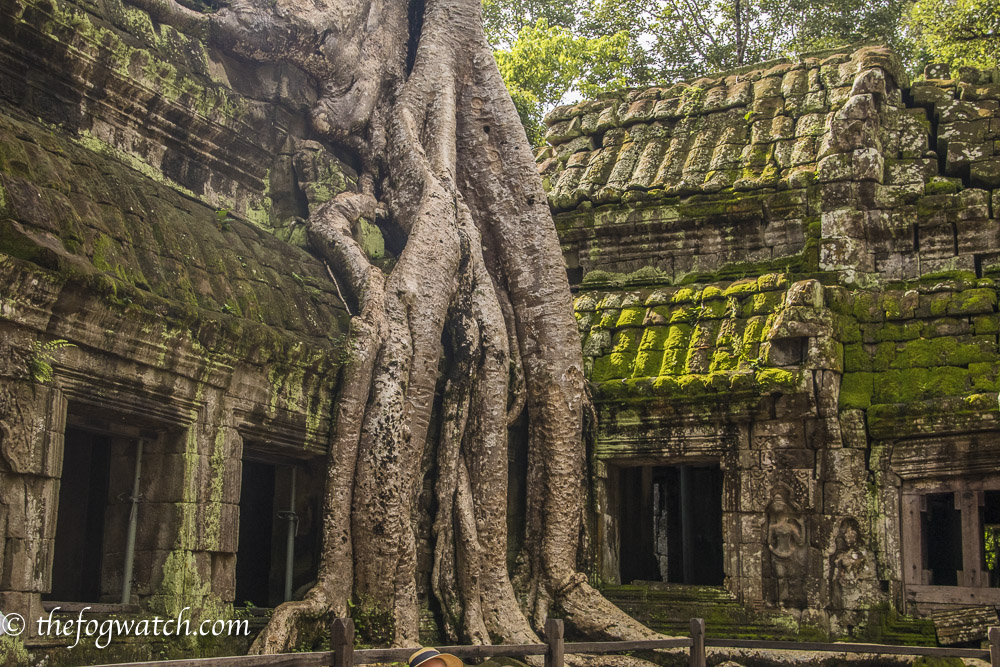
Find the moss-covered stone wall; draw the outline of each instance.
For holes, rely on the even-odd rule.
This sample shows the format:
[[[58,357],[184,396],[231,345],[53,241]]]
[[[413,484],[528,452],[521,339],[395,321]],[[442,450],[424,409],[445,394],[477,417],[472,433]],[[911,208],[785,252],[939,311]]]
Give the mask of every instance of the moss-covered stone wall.
[[[1000,136],[1000,99],[993,73],[965,69],[959,79],[941,78],[941,68],[929,68],[929,77],[911,86],[894,53],[870,46],[853,52],[835,52],[776,62],[662,88],[630,91],[554,110],[547,119],[549,145],[538,152],[539,168],[546,183],[571,276],[594,284],[625,279],[645,284],[755,275],[774,269],[796,272],[836,271],[843,280],[871,284],[880,278],[905,279],[942,270],[991,271],[1000,250],[994,189],[1000,186],[996,141]]]
[[[315,96],[314,83],[293,68],[244,64],[210,50],[198,34],[184,34],[123,3],[13,0],[0,3],[0,541],[0,608],[34,619],[46,614],[41,601],[52,591],[61,480],[88,472],[63,467],[67,428],[99,433],[123,453],[109,474],[114,494],[130,493],[131,476],[136,440],[143,439],[142,489],[130,604],[109,613],[170,615],[188,606],[193,617],[226,618],[233,613],[240,499],[256,491],[241,487],[242,460],[249,454],[283,466],[325,460],[339,369],[345,355],[348,312],[327,267],[303,249],[305,203],[322,203],[350,185],[353,172],[308,136],[306,113]],[[241,646],[184,641],[153,646],[126,641],[102,656],[139,659],[243,650]],[[106,535],[98,603],[119,603],[124,534]],[[85,656],[28,634],[24,639],[33,651],[45,643],[48,664],[78,664]],[[121,499],[110,500],[106,525],[125,526]],[[381,237],[375,227],[369,243],[376,255]]]
[[[592,459],[596,577],[618,584],[621,522],[621,480],[627,467],[717,463],[723,470],[724,585],[744,603],[773,608],[796,622],[836,634],[858,635],[890,605],[905,614],[924,614],[952,606],[1000,603],[976,558],[983,493],[1000,490],[998,420],[997,259],[1000,255],[999,182],[994,176],[1000,136],[1000,99],[994,72],[931,66],[917,83],[906,80],[894,53],[867,47],[771,63],[664,88],[629,91],[555,110],[549,117],[548,145],[538,153],[573,287],[586,369],[600,417]],[[920,542],[928,494],[952,493],[963,520],[965,565],[955,586],[935,585]],[[791,573],[804,583],[804,591],[781,581]],[[798,547],[777,546],[783,530]]]

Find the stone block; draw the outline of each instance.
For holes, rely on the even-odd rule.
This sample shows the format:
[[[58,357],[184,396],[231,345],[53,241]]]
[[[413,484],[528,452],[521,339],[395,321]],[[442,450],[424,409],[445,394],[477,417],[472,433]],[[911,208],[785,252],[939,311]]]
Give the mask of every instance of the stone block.
[[[925,79],[950,79],[950,65],[946,63],[933,63],[925,66],[924,71],[924,75]]]
[[[163,568],[172,551],[164,550],[153,550],[137,549],[134,557],[132,590],[135,595],[148,596],[155,593],[163,577]]]
[[[885,97],[886,93],[886,80],[884,71],[880,68],[871,68],[859,73],[855,78],[851,90],[851,96],[866,94],[872,94],[879,98]]]
[[[780,94],[786,98],[793,96],[806,94],[809,90],[808,74],[806,70],[798,69],[785,73],[781,80]]]
[[[4,544],[2,577],[0,577],[0,589],[10,591],[33,592],[45,592],[47,588],[47,573],[51,572],[52,559],[54,554],[54,541],[45,539],[8,537]]]
[[[182,543],[184,528],[184,508],[182,503],[156,502],[145,502],[140,503],[136,539],[137,546],[147,550],[170,550]]]
[[[211,585],[212,592],[224,602],[235,601],[235,576],[236,558],[235,554],[215,553],[211,555],[211,566],[212,570]]]
[[[820,472],[821,478],[827,481],[835,481],[850,487],[863,488],[867,475],[865,463],[866,451],[855,448],[834,448],[825,450],[821,453]]]
[[[993,157],[974,162],[970,166],[970,182],[973,187],[989,188],[990,189],[1000,188],[1000,157]]]
[[[992,146],[985,143],[968,143],[957,141],[949,141],[946,146],[945,161],[945,174],[959,176],[963,174],[965,169],[969,168],[972,163],[986,161],[992,154]]]
[[[884,161],[881,152],[873,147],[869,147],[861,149],[855,150],[852,155],[852,170],[854,180],[861,181],[868,180],[882,183],[884,171]]]
[[[24,639],[37,636],[38,628],[37,619],[47,617],[48,613],[44,611],[41,600],[41,595],[37,592],[11,591],[0,590],[0,610],[9,613],[16,613],[26,620],[26,628],[20,636]]]
[[[861,239],[865,238],[866,217],[863,211],[854,210],[847,208],[836,210],[824,211],[821,216],[821,232],[823,239]]]
[[[741,512],[739,515],[740,542],[744,544],[754,544],[758,545],[762,544],[764,540],[763,533],[766,520],[766,515],[762,512]]]
[[[773,462],[776,467],[790,469],[813,470],[815,463],[815,452],[811,449],[784,448],[773,450]]]
[[[1000,225],[997,220],[986,219],[959,222],[956,226],[956,233],[958,250],[958,254],[967,254],[980,253],[985,250],[992,250],[1000,248]]]
[[[784,79],[781,77],[765,77],[753,83],[753,95],[755,99],[765,98],[779,96],[783,95],[783,87]]]
[[[826,156],[818,162],[817,177],[820,182],[825,183],[852,180],[853,170],[852,154],[842,153],[837,153]]]

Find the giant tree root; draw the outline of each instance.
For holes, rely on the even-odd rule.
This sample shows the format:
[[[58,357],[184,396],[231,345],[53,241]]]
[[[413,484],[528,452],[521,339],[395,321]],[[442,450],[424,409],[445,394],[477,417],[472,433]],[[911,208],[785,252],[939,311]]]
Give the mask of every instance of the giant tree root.
[[[323,553],[317,582],[302,601],[281,604],[251,649],[261,654],[288,651],[298,639],[297,627],[322,614],[346,615],[352,599],[356,612],[385,618],[392,644],[417,643],[415,499],[424,472],[420,465],[428,446],[436,459],[433,590],[442,607],[446,632],[454,641],[535,643],[553,604],[559,603],[573,629],[594,638],[637,639],[658,636],[606,601],[576,570],[585,498],[582,355],[558,240],[523,129],[483,35],[480,0],[277,0],[258,4],[237,0],[208,17],[184,9],[171,0],[141,0],[162,19],[209,33],[216,45],[242,58],[294,63],[319,81],[322,94],[311,115],[316,137],[352,150],[363,168],[360,193],[345,193],[311,211],[307,222],[311,246],[326,260],[355,308],[331,443],[324,506]],[[507,426],[527,411],[529,450],[526,543],[514,583],[506,562]],[[370,263],[351,232],[363,217],[405,242],[396,264],[387,275]]]

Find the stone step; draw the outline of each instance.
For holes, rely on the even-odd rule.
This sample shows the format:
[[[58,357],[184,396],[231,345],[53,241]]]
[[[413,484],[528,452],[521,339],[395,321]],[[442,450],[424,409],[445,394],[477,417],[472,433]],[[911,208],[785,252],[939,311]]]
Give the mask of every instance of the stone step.
[[[687,635],[691,618],[703,618],[706,623],[707,636],[734,638],[788,639],[796,637],[797,627],[779,614],[756,611],[740,603],[734,595],[722,587],[692,586],[659,582],[633,583],[628,585],[606,586],[602,588],[602,593],[629,615],[656,631],[670,635]]]

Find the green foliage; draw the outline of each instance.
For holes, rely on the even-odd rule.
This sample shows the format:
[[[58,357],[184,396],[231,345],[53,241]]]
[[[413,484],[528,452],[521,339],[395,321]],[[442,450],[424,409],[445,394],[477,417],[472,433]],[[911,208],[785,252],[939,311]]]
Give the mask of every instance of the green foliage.
[[[234,219],[230,214],[229,209],[218,209],[214,215],[214,223],[217,229],[221,231],[229,231],[231,228],[230,224]]]
[[[59,350],[68,347],[75,347],[75,345],[63,339],[55,339],[46,343],[35,340],[31,346],[31,354],[28,360],[28,369],[33,379],[40,383],[49,383],[53,378],[53,370],[51,363],[54,359],[54,354]]]
[[[356,630],[356,645],[360,648],[371,646],[387,646],[391,643],[393,635],[393,618],[392,609],[380,602],[370,598],[354,600],[349,600],[348,605]]]
[[[916,0],[911,6],[907,19],[907,27],[912,35],[915,46],[914,60],[920,65],[930,62],[949,62],[953,67],[968,66],[989,69],[1000,66],[1000,4],[993,0]]]
[[[531,141],[536,145],[541,142],[543,111],[566,101],[568,95],[575,93],[589,98],[605,91],[627,87],[634,80],[633,71],[643,56],[632,40],[632,36],[623,31],[605,35],[589,36],[575,33],[565,25],[551,24],[547,18],[541,17],[534,24],[522,26],[509,47],[494,52],[499,68]]]
[[[11,667],[18,665],[29,665],[29,655],[20,637],[6,635],[0,637],[0,664],[7,665]]]
[[[657,0],[576,0],[567,3],[556,0],[483,0],[484,26],[503,76],[532,143],[541,143],[541,116],[555,105],[612,90],[667,83],[808,51],[866,41],[877,41],[907,52],[908,38],[903,31],[904,3],[897,0],[692,0],[661,2]],[[992,0],[957,0],[984,4]],[[935,0],[918,0],[931,5]]]
[[[1000,66],[1000,4],[993,0],[817,0],[583,0],[564,2],[556,0],[483,0],[484,28],[531,143],[539,146],[543,135],[542,116],[554,106],[612,90],[665,84],[810,51],[875,41],[895,49],[913,73],[932,61],[990,69]]]

